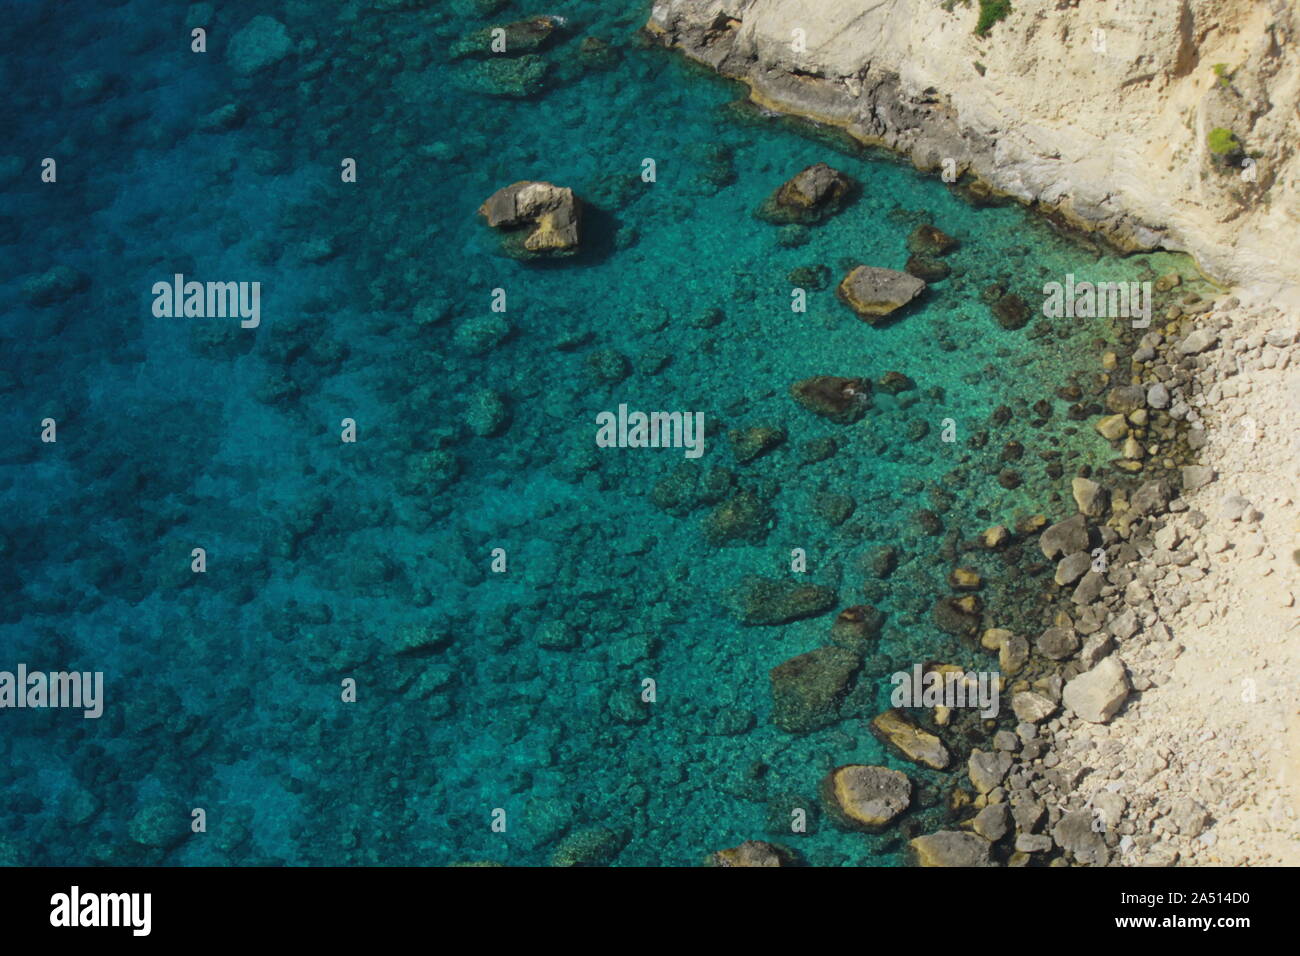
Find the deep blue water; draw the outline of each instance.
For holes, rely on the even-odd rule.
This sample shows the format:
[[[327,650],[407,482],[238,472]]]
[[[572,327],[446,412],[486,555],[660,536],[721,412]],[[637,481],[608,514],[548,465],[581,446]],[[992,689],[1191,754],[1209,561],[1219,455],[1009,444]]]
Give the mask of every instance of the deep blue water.
[[[887,673],[926,660],[992,667],[974,645],[938,632],[929,613],[955,563],[980,568],[990,624],[1032,618],[1034,585],[1002,556],[956,552],[983,528],[1037,512],[1063,517],[1073,467],[1105,461],[1109,450],[1066,419],[1055,388],[1093,372],[1108,330],[1080,319],[1004,332],[979,294],[996,281],[1026,295],[1070,271],[1096,279],[1143,279],[1185,265],[1167,254],[1118,259],[1059,235],[1018,207],[975,208],[936,179],[735,107],[740,91],[636,40],[643,2],[399,3],[162,4],[8,3],[4,15],[0,222],[3,454],[0,458],[0,668],[104,671],[105,714],[95,721],[65,710],[0,710],[0,863],[547,863],[558,848],[608,842],[617,865],[689,865],[744,839],[779,840],[818,865],[893,865],[903,860],[899,836],[842,834],[816,813],[818,781],[837,763],[883,763],[906,770],[926,792],[918,821],[942,823],[949,774],[919,770],[885,753],[863,723],[887,704]],[[746,574],[789,579],[791,549],[807,551],[809,581],[836,588],[839,607],[870,601],[888,617],[861,679],[860,712],[800,736],[772,725],[768,670],[827,641],[833,613],[781,627],[742,627],[725,605]],[[713,504],[669,514],[653,491],[687,462],[680,450],[597,449],[594,417],[623,403],[635,409],[703,411],[710,431],[700,473],[771,508],[751,539],[718,543],[704,533]],[[524,178],[570,185],[588,204],[583,255],[541,266],[507,259],[475,210],[495,189]],[[908,232],[927,220],[961,240],[952,275],[894,324],[869,328],[834,299],[833,284],[855,262],[902,269]],[[566,38],[543,53],[546,88],[526,100],[487,95],[473,84],[477,61],[449,62],[451,44],[482,27],[541,12],[567,17]],[[781,181],[821,159],[862,181],[861,199],[798,244],[752,213]],[[151,287],[172,277],[262,283],[260,328],[216,318],[154,318]],[[915,391],[880,395],[862,423],[838,426],[795,405],[788,386],[816,373],[877,379],[894,369],[916,380]],[[258,13],[282,22],[293,50],[252,76],[236,76],[226,45]],[[787,441],[756,461],[736,463],[726,432],[752,425],[781,425]],[[790,310],[791,269],[821,264],[834,278],[801,315]],[[899,569],[880,581],[863,560],[886,544],[899,548]],[[789,806],[813,808],[812,833],[788,833]],[[1065,454],[1066,480],[1051,479],[1040,451]],[[919,510],[941,514],[943,534],[921,534]],[[474,427],[501,405],[500,431],[483,437]],[[208,29],[208,53],[189,50],[194,25]],[[1025,483],[1007,491],[995,475],[1011,465]],[[808,445],[830,436],[838,447],[821,461]],[[357,183],[340,181],[342,158],[357,159]],[[657,702],[639,707],[643,679],[656,681]],[[563,624],[575,646],[541,646]],[[189,832],[193,807],[207,811],[207,832]],[[1024,443],[1023,459],[998,461],[1008,441]],[[44,157],[57,160],[57,182],[40,181]],[[57,443],[39,440],[45,417],[57,421]],[[340,441],[342,419],[356,420],[358,441]],[[207,551],[205,574],[189,569],[194,547]],[[506,290],[507,312],[490,311],[493,289]],[[1055,411],[1042,423],[1030,406],[1044,398]],[[656,160],[656,182],[641,181],[643,159]],[[505,549],[507,571],[491,571],[494,548]],[[958,441],[941,441],[943,420],[955,421]]]

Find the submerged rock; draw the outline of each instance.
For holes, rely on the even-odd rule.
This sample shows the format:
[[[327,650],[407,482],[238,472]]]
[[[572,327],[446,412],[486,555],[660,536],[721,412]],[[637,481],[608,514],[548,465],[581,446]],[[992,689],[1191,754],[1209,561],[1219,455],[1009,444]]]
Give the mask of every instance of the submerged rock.
[[[751,575],[746,577],[730,597],[730,607],[743,625],[777,625],[820,615],[832,609],[837,602],[837,595],[833,588],[822,586],[769,579]]]
[[[863,265],[855,268],[845,277],[837,288],[837,296],[860,318],[873,327],[882,319],[911,302],[925,289],[925,281],[905,272]]]
[[[552,856],[551,865],[557,867],[590,866],[607,866],[621,850],[628,840],[623,831],[601,826],[594,826],[578,830],[565,837],[557,847]]]
[[[883,627],[885,615],[871,604],[851,606],[840,612],[832,625],[831,634],[832,643],[865,656],[879,636]]]
[[[1023,298],[1015,294],[1006,294],[995,301],[991,306],[991,310],[999,325],[1005,330],[1019,330],[1027,324],[1031,315],[1031,310]]]
[[[763,841],[748,840],[736,847],[722,850],[712,853],[708,863],[714,867],[774,867],[789,866],[793,864],[792,854],[783,848]]]
[[[469,92],[494,97],[523,99],[537,95],[545,89],[550,72],[548,64],[538,55],[526,54],[515,58],[498,57],[475,63],[460,74],[460,85]]]
[[[943,261],[933,257],[919,254],[912,254],[908,259],[904,269],[907,273],[928,283],[941,281],[949,277],[952,271],[951,267]]]
[[[791,395],[803,408],[839,424],[850,424],[861,419],[870,405],[871,383],[865,379],[821,375],[795,382],[790,389]]]
[[[942,256],[956,248],[958,244],[957,240],[930,224],[923,224],[916,227],[909,235],[907,241],[907,249],[915,255],[928,256]]]
[[[822,799],[830,816],[841,826],[847,829],[874,832],[884,828],[908,808],[911,802],[912,786],[910,779],[902,772],[879,766],[859,765],[846,765],[835,768],[824,779],[821,786]]]
[[[454,60],[469,57],[487,58],[494,56],[515,57],[544,50],[562,31],[563,21],[551,16],[538,16],[498,26],[486,27],[471,33],[455,43],[450,50],[450,58]]]
[[[806,733],[837,722],[840,718],[840,703],[852,689],[862,662],[857,654],[839,646],[825,646],[790,659],[772,669],[770,675],[773,704],[773,721],[780,728],[792,733]]]
[[[276,64],[289,55],[293,48],[293,43],[284,25],[272,17],[259,14],[232,36],[227,48],[227,58],[233,71],[240,76],[249,76]]]
[[[506,230],[503,245],[508,253],[524,258],[572,255],[578,248],[581,206],[571,189],[544,182],[520,181],[497,191],[482,204],[478,211],[491,227]],[[520,243],[516,237],[525,229],[527,233]]]
[[[777,224],[815,224],[840,212],[852,198],[857,185],[852,178],[824,163],[817,163],[803,170],[776,190],[760,208],[757,215],[766,221]]]
[[[748,463],[782,444],[786,438],[786,431],[781,426],[769,425],[767,426],[753,426],[729,431],[728,438],[734,457],[738,463]]]
[[[741,490],[729,499],[717,505],[704,520],[704,536],[710,544],[719,545],[734,541],[741,541],[753,544],[762,544],[775,521],[775,513],[767,501],[753,491]]]

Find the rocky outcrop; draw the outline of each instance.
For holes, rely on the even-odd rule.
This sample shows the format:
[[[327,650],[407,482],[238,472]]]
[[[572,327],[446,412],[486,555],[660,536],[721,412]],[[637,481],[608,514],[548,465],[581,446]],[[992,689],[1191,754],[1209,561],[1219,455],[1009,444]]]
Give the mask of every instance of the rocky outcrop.
[[[507,253],[523,258],[570,255],[576,252],[579,242],[580,204],[571,189],[544,182],[520,181],[497,191],[482,204],[478,211],[491,227],[505,230],[503,245]]]
[[[808,225],[818,223],[842,210],[851,199],[857,185],[849,176],[823,163],[817,163],[803,170],[776,190],[758,211],[759,218],[777,224],[798,223]]]
[[[660,42],[746,84],[756,105],[842,128],[858,140],[906,154],[918,168],[971,179],[1085,229],[1100,232],[1124,249],[1164,247],[1191,251],[1207,271],[1223,279],[1300,283],[1300,262],[1275,236],[1296,234],[1300,216],[1300,121],[1292,106],[1300,97],[1300,13],[1286,0],[1128,0],[1103,9],[1087,4],[1016,4],[985,38],[973,33],[979,5],[907,0],[655,0],[645,31]]]
[[[823,780],[821,787],[822,799],[829,815],[841,826],[847,829],[876,832],[889,824],[911,804],[912,783],[904,773],[884,767],[863,765],[847,765],[833,769]]]
[[[925,289],[926,282],[908,273],[875,267],[859,265],[847,274],[837,288],[837,295],[857,316],[870,325],[876,325],[882,319],[911,302]]]

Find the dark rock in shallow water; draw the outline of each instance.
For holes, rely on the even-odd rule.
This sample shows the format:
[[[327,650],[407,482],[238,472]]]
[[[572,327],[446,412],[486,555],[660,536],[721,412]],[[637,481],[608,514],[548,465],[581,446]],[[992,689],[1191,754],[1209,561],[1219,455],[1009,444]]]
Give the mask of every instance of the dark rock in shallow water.
[[[829,287],[832,277],[829,267],[822,265],[796,267],[788,274],[787,279],[793,287],[822,291]]]
[[[837,288],[837,297],[862,320],[874,326],[882,319],[911,302],[925,289],[925,281],[907,273],[864,265],[860,265],[850,271]]]
[[[651,493],[651,501],[660,510],[681,517],[704,505],[718,502],[730,493],[735,484],[735,475],[727,469],[714,466],[707,471],[696,462],[682,462],[671,473],[656,483]]]
[[[818,163],[803,170],[776,190],[757,212],[759,218],[772,223],[785,225],[793,223],[808,224],[818,223],[842,210],[852,197],[857,185],[852,178],[823,163]]]
[[[956,636],[968,636],[974,634],[979,627],[982,604],[976,595],[967,595],[963,597],[944,597],[936,601],[932,613],[935,626],[944,633]]]
[[[482,204],[478,211],[491,227],[507,230],[502,244],[508,253],[523,258],[572,255],[578,247],[581,205],[570,189],[543,182],[520,181],[497,191]],[[527,234],[520,243],[516,237],[525,230]]]
[[[905,272],[928,283],[941,281],[949,277],[952,271],[951,267],[939,259],[919,254],[912,254],[905,265]]]
[[[727,436],[737,463],[748,463],[782,444],[786,438],[786,431],[779,426],[752,426],[733,430]]]
[[[751,490],[741,490],[731,498],[717,505],[704,521],[704,532],[706,540],[714,546],[736,541],[760,545],[766,538],[775,520],[775,512],[761,496]]]
[[[840,718],[840,704],[852,688],[861,665],[858,655],[839,646],[826,646],[790,659],[772,669],[770,675],[773,700],[773,722],[782,729],[794,733],[806,733],[837,722]]]
[[[866,379],[829,376],[815,376],[796,383],[790,389],[792,396],[804,408],[839,424],[849,424],[860,420],[870,403],[871,383]]]
[[[557,847],[552,856],[551,865],[558,867],[585,866],[607,866],[626,845],[627,837],[625,832],[606,827],[594,826],[575,831],[564,838]]]
[[[495,97],[523,99],[537,95],[546,88],[550,71],[546,62],[537,55],[528,54],[517,58],[496,58],[473,64],[460,74],[460,85],[468,92]]]
[[[747,576],[729,597],[730,607],[742,624],[749,626],[784,624],[826,613],[834,607],[838,600],[835,590],[829,587],[769,579],[756,576]]]
[[[65,300],[89,288],[90,280],[88,276],[71,267],[64,265],[57,265],[38,276],[27,281],[22,288],[23,295],[32,305],[43,306],[51,305]]]
[[[558,18],[549,16],[538,16],[498,26],[486,27],[470,34],[455,43],[450,50],[450,59],[455,60],[468,57],[487,58],[494,56],[512,57],[539,52],[547,47],[562,31],[562,23]]]
[[[736,847],[718,851],[712,854],[709,860],[711,866],[720,868],[737,867],[777,867],[794,865],[792,854],[786,849],[773,844],[761,841],[748,840]]]
[[[991,309],[1000,326],[1007,330],[1019,330],[1027,324],[1031,316],[1031,312],[1025,300],[1016,294],[1012,293],[1003,296],[993,303]]]
[[[924,256],[942,256],[956,248],[958,244],[957,240],[930,224],[923,224],[916,227],[909,235],[907,241],[907,249],[915,255]]]
[[[832,625],[831,634],[831,642],[865,657],[871,651],[883,628],[885,615],[871,604],[851,606],[840,612]]]
[[[881,391],[895,395],[916,389],[916,382],[908,376],[900,372],[891,370],[885,373],[877,384]]]

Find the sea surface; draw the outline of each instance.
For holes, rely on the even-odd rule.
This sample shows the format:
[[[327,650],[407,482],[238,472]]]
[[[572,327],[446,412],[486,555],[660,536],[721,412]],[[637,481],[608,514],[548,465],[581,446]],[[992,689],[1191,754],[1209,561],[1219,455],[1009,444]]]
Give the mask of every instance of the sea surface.
[[[1030,543],[1000,554],[966,546],[988,526],[1073,513],[1069,477],[1112,456],[1056,391],[1093,380],[1112,332],[1103,320],[1034,318],[1019,331],[1000,328],[981,293],[999,283],[1039,309],[1044,281],[1141,280],[1192,267],[1169,253],[1122,258],[1060,233],[1017,205],[974,205],[938,178],[741,104],[743,91],[638,38],[649,5],[620,0],[184,4],[80,1],[6,3],[0,39],[0,394],[0,669],[103,672],[103,716],[56,709],[0,709],[0,864],[545,864],[694,865],[749,838],[780,843],[812,866],[901,865],[908,833],[941,827],[972,739],[953,740],[955,772],[926,771],[883,749],[866,722],[889,705],[889,673],[933,660],[988,671],[996,658],[935,626],[932,610],[956,565],[980,571],[986,625],[1031,628],[1044,582]],[[865,603],[885,617],[841,720],[804,734],[773,725],[770,669],[828,642],[835,611]],[[586,205],[581,254],[547,263],[513,260],[475,212],[493,191],[522,179],[570,186]],[[902,269],[910,231],[926,222],[957,238],[951,274],[890,323],[869,327],[835,299],[834,284],[856,263]],[[819,782],[834,765],[878,763],[908,772],[918,789],[904,826],[876,835],[841,832],[820,809]],[[785,179],[821,160],[857,179],[862,193],[842,214],[804,229],[771,225],[753,214]],[[703,412],[707,439],[698,460],[678,449],[597,448],[596,415],[631,410]],[[180,273],[188,280],[260,282],[260,320],[155,315],[153,285]],[[814,374],[880,379],[893,370],[916,384],[895,396],[880,388],[862,421],[838,425],[795,404],[789,386]],[[834,609],[787,625],[745,626],[733,608],[749,576],[834,588]],[[559,38],[527,59],[478,56],[474,31],[541,13],[566,18]],[[729,435],[755,425],[785,430],[779,446],[741,463]],[[791,310],[791,288],[820,275],[804,313]],[[807,811],[807,832],[791,832],[791,809]],[[877,574],[887,547],[898,567]]]

